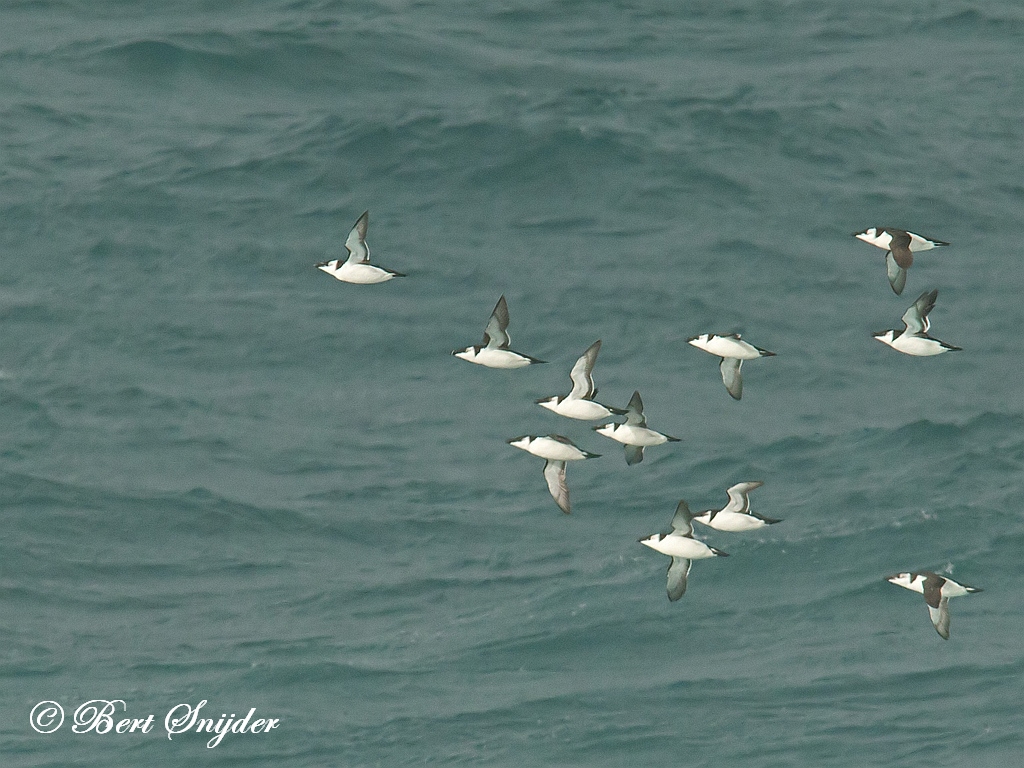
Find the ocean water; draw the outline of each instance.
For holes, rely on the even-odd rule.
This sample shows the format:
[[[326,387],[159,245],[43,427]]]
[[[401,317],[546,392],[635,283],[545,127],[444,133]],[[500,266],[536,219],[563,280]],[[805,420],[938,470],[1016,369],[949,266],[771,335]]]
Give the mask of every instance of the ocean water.
[[[0,509],[0,752],[4,766],[579,766],[1010,767],[1024,764],[1023,394],[1024,12],[1016,2],[569,2],[13,0],[0,6]],[[694,563],[686,596],[671,604],[664,593],[667,559],[636,541],[667,527],[679,498],[698,510],[720,506],[733,482],[760,479],[753,509],[784,522],[746,535],[697,530],[731,557]],[[598,337],[600,400],[621,406],[639,389],[650,425],[681,438],[627,468],[620,446],[532,402],[568,390],[570,365]],[[505,444],[508,437],[560,431],[603,457],[568,467],[573,515],[561,515],[545,489],[540,461]],[[486,370],[448,354],[478,340],[499,294],[508,297],[513,347],[551,362],[520,371]],[[900,226],[953,244],[917,257],[902,297],[889,290],[881,252],[849,236],[874,225]],[[874,341],[924,290],[939,289],[931,331],[963,352],[909,359]],[[373,261],[409,275],[375,286],[343,285],[312,267],[341,253],[350,226],[368,208]],[[937,636],[920,596],[884,583],[888,573],[936,569],[985,591],[952,602],[952,639]],[[714,359],[684,342],[703,331],[738,332],[778,356],[746,363],[743,401],[727,397]],[[164,720],[205,703],[197,716],[278,719],[267,733],[166,733]],[[48,731],[45,701],[64,708],[62,727]],[[116,733],[121,718],[140,720],[134,733]]]

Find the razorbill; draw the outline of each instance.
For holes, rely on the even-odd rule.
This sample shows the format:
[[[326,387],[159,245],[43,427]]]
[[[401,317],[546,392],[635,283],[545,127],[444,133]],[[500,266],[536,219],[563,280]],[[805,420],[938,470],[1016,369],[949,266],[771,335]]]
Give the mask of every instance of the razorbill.
[[[643,413],[643,404],[639,392],[635,390],[625,412],[626,421],[620,424],[614,422],[591,428],[596,432],[624,444],[627,465],[632,465],[643,460],[643,448],[671,441],[678,443],[678,439],[652,430],[647,427],[645,417]]]
[[[462,350],[455,350],[451,354],[462,359],[491,368],[513,369],[546,362],[509,349],[510,338],[507,332],[509,317],[507,304],[503,294],[499,299],[487,323],[481,344],[470,346]]]
[[[886,581],[922,594],[928,606],[930,618],[939,635],[945,639],[949,639],[950,616],[948,602],[950,598],[983,591],[983,590],[958,583],[947,577],[928,571],[906,572],[886,577]]]
[[[552,434],[547,436],[524,436],[507,440],[509,444],[546,460],[543,472],[549,491],[559,508],[566,514],[570,513],[569,491],[565,479],[567,462],[600,457],[600,455],[581,450],[571,440],[561,435]]]
[[[345,282],[359,284],[372,284],[384,282],[404,274],[369,264],[369,251],[366,241],[368,222],[368,211],[365,211],[356,222],[349,234],[345,244],[348,254],[347,260],[338,259],[317,263],[316,267],[339,280]]]
[[[928,238],[898,228],[886,227],[872,227],[863,231],[854,233],[854,237],[886,251],[887,274],[893,290],[897,295],[901,294],[906,283],[907,271],[913,263],[913,252],[925,251],[937,247],[948,246],[949,243]]]
[[[721,357],[720,370],[727,392],[737,401],[741,398],[743,385],[740,371],[743,361],[765,356],[774,356],[775,353],[757,347],[743,340],[739,334],[718,334],[706,333],[686,339],[688,343],[711,354]]]
[[[588,348],[576,362],[570,372],[572,387],[568,395],[537,399],[536,403],[558,414],[571,418],[583,420],[591,420],[608,417],[612,415],[625,415],[625,410],[603,405],[593,400],[597,392],[592,373],[602,342],[598,340]]]
[[[667,573],[667,593],[670,601],[676,601],[685,593],[688,575],[692,560],[728,555],[693,538],[692,521],[693,517],[686,502],[681,500],[678,505],[671,523],[672,532],[655,534],[639,540],[640,543],[672,558]]]
[[[937,297],[937,289],[922,294],[904,314],[902,318],[905,327],[903,331],[892,329],[872,335],[875,339],[884,343],[900,352],[914,356],[932,356],[951,351],[960,351],[961,348],[953,346],[927,335],[930,325],[928,315],[933,308]]]
[[[745,531],[780,522],[780,520],[765,517],[751,511],[748,493],[763,485],[763,481],[739,482],[728,489],[729,503],[723,508],[719,510],[709,510],[693,516],[694,520],[721,531]]]

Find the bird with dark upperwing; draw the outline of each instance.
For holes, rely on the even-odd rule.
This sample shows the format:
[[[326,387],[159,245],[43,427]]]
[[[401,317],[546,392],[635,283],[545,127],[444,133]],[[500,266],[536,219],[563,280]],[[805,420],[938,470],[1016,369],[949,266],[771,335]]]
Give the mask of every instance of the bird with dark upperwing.
[[[901,295],[906,282],[907,272],[913,262],[913,253],[950,245],[949,243],[920,236],[902,229],[890,227],[872,227],[863,231],[854,233],[854,237],[886,251],[887,276],[894,293]]]

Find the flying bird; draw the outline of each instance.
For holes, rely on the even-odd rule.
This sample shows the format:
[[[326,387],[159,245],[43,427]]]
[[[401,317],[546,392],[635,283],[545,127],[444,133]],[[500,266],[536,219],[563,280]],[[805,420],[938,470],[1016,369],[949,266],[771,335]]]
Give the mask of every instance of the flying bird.
[[[737,400],[741,399],[743,387],[741,368],[743,361],[766,356],[774,356],[775,353],[757,347],[741,339],[740,334],[718,334],[706,333],[686,339],[689,344],[721,358],[720,367],[723,382],[730,395]]]
[[[729,555],[693,538],[692,520],[694,519],[686,502],[681,499],[671,523],[672,532],[655,534],[638,540],[642,544],[672,558],[667,573],[667,593],[670,601],[675,601],[682,597],[686,590],[688,574],[693,560]]]
[[[924,237],[904,230],[890,227],[872,227],[863,231],[854,233],[854,237],[886,251],[886,262],[888,279],[894,292],[899,296],[902,292],[906,283],[907,271],[913,263],[913,253],[949,245],[949,243]]]
[[[694,515],[693,519],[717,530],[734,532],[751,530],[780,522],[782,520],[765,517],[750,510],[749,492],[763,485],[763,481],[737,483],[727,490],[729,502],[725,507],[719,510],[710,510]]]
[[[549,492],[561,510],[566,514],[570,513],[569,491],[565,479],[567,462],[600,457],[599,454],[590,453],[579,448],[570,440],[562,435],[553,434],[546,436],[537,436],[527,435],[507,440],[509,444],[546,460],[543,471]]]
[[[356,284],[372,284],[384,282],[396,277],[406,276],[401,273],[373,265],[369,263],[369,249],[366,243],[369,212],[365,211],[356,222],[349,234],[345,244],[348,254],[347,260],[338,259],[321,262],[314,266],[341,281]]]
[[[950,617],[948,602],[950,598],[983,591],[981,589],[960,584],[947,577],[928,571],[906,572],[886,577],[886,581],[916,592],[923,594],[932,623],[940,636],[945,639],[949,639]]]
[[[588,348],[576,362],[570,372],[572,387],[567,395],[537,399],[536,403],[560,415],[581,420],[591,420],[626,414],[625,410],[607,406],[597,402],[593,399],[598,392],[592,374],[602,342],[598,340]]]
[[[884,343],[900,352],[913,356],[932,356],[951,351],[960,351],[961,348],[953,346],[932,337],[926,332],[930,329],[929,313],[934,307],[937,296],[937,289],[922,294],[901,318],[906,328],[902,331],[892,329],[872,335],[875,339]]]
[[[509,349],[510,337],[507,331],[509,323],[509,314],[505,296],[501,295],[486,325],[482,342],[461,350],[455,350],[451,354],[462,359],[491,368],[512,369],[546,362]]]
[[[639,392],[635,391],[627,407],[625,415],[626,419],[624,423],[611,423],[591,428],[596,432],[624,444],[627,466],[643,461],[643,448],[668,442],[680,442],[678,439],[648,428],[643,411],[643,403]]]

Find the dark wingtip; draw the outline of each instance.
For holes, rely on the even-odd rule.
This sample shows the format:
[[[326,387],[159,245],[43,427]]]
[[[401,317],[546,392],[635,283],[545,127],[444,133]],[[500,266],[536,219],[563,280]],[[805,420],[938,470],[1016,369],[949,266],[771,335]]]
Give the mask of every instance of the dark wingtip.
[[[612,414],[620,416],[627,415],[628,411],[624,409],[612,407],[610,406],[606,406],[607,408]]]
[[[665,435],[665,438],[666,436],[668,442],[681,442],[681,439]]]
[[[730,555],[729,554],[720,550],[714,549],[716,548],[711,548],[712,552],[717,556],[723,557],[727,557]]]

